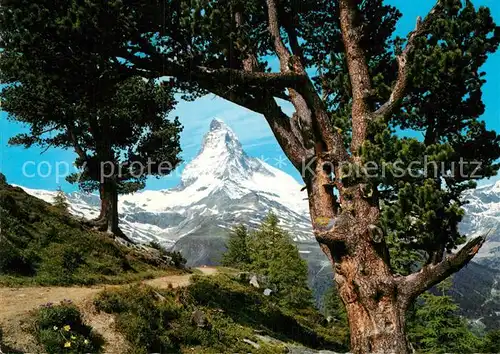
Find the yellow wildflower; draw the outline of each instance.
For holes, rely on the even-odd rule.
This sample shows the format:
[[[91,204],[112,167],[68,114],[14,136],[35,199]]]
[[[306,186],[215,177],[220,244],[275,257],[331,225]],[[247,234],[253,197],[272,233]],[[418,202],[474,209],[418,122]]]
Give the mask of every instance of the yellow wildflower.
[[[71,342],[67,341],[66,343],[65,341],[64,347],[67,348],[71,347]]]
[[[84,344],[89,344],[89,343],[88,339],[85,339],[84,342]]]
[[[73,340],[77,339],[76,338],[73,334],[70,338]]]
[[[67,325],[62,328],[67,332],[69,332],[71,329],[70,325]]]

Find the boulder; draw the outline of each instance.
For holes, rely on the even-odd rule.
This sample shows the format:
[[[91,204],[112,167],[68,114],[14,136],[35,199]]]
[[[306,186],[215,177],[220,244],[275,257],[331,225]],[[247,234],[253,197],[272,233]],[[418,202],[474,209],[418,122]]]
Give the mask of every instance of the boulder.
[[[196,310],[192,312],[191,319],[191,323],[196,326],[200,328],[210,328],[210,324],[208,319],[206,315],[203,311],[199,310]]]
[[[249,283],[256,288],[260,288],[259,282],[257,276],[258,275],[254,275],[250,278],[250,282]]]

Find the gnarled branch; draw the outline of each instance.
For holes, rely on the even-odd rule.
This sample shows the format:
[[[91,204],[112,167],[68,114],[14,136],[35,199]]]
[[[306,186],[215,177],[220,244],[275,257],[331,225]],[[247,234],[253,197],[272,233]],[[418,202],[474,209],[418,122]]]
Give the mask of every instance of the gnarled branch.
[[[352,89],[352,136],[351,149],[355,154],[365,140],[367,135],[368,121],[372,113],[367,99],[370,95],[372,91],[371,79],[369,69],[365,52],[361,46],[362,32],[362,28],[357,23],[357,18],[359,15],[357,5],[358,1],[352,0],[339,0],[340,21],[348,68]]]
[[[229,84],[243,84],[252,86],[269,87],[277,89],[283,89],[300,85],[308,80],[307,75],[290,72],[271,73],[241,70],[224,68],[216,69],[212,69],[204,67],[199,67],[192,70],[191,75],[205,79],[212,79],[217,80],[218,83]]]
[[[222,86],[218,87],[210,86],[210,91],[219,96],[227,100],[251,110],[264,116],[277,140],[280,145],[289,159],[296,168],[300,170],[302,163],[306,157],[306,152],[301,141],[296,137],[292,130],[290,117],[285,114],[270,93],[255,91],[251,96],[248,91],[244,94],[228,91]],[[200,86],[204,87],[204,83],[200,82]]]
[[[486,240],[486,236],[479,236],[471,240],[461,249],[456,253],[443,259],[440,263],[433,265],[434,264],[425,265],[420,271],[398,279],[400,292],[408,303],[433,286],[444,280],[461,269],[470,262],[477,253]]]
[[[278,18],[278,11],[277,7],[276,0],[267,0],[268,15],[269,27],[269,32],[273,38],[275,50],[280,62],[281,70],[283,72],[291,71],[289,67],[288,67],[291,56],[290,52],[286,47],[281,36],[280,30],[280,26]]]
[[[216,82],[221,84],[232,85],[263,86],[281,90],[291,87],[299,86],[308,80],[307,76],[301,73],[287,72],[272,73],[225,68],[220,68],[214,69],[202,66],[191,67],[187,69],[177,64],[166,61],[159,63],[156,66],[150,62],[147,65],[147,60],[137,57],[131,53],[120,55],[130,63],[135,65],[126,69],[132,71],[136,74],[146,77],[171,76],[186,80],[209,81]],[[151,67],[157,68],[158,72],[151,72]]]
[[[407,43],[401,54],[397,56],[398,68],[398,76],[394,85],[390,96],[387,102],[386,102],[375,112],[375,116],[385,119],[393,113],[397,106],[405,96],[409,80],[410,67],[409,62],[410,56],[413,52],[415,48],[415,40],[419,37],[427,33],[428,31],[434,15],[438,10],[441,4],[441,0],[439,0],[423,21],[418,17],[415,30],[409,34]]]

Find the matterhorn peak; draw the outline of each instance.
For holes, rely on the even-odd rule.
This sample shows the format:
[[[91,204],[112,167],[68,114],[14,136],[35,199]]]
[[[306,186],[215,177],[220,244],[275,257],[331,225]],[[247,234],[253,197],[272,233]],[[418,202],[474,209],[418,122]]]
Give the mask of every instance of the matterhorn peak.
[[[244,175],[249,166],[249,158],[244,152],[241,144],[233,130],[221,119],[215,118],[210,124],[210,129],[204,137],[201,150],[198,154],[186,167],[183,171],[181,179],[184,186],[191,184],[200,178],[207,180],[220,179],[224,177],[235,177],[234,174]]]
[[[215,118],[211,121],[210,126],[210,131],[223,130],[231,130],[222,119],[218,118]]]
[[[225,122],[218,118],[214,118],[210,124],[210,129],[203,139],[202,148],[198,156],[211,150],[213,153],[224,154],[226,153],[239,156],[244,154],[241,144],[236,135],[233,131]]]

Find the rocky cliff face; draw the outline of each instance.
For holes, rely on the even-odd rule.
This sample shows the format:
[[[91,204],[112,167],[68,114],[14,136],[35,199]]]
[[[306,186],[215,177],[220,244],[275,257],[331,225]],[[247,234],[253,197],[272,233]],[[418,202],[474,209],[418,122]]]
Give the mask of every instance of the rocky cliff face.
[[[474,261],[498,270],[500,270],[500,180],[494,184],[484,186],[468,192],[464,198],[469,202],[466,206],[466,215],[460,227],[462,233],[469,236],[481,234],[488,234],[488,240],[474,260]]]

